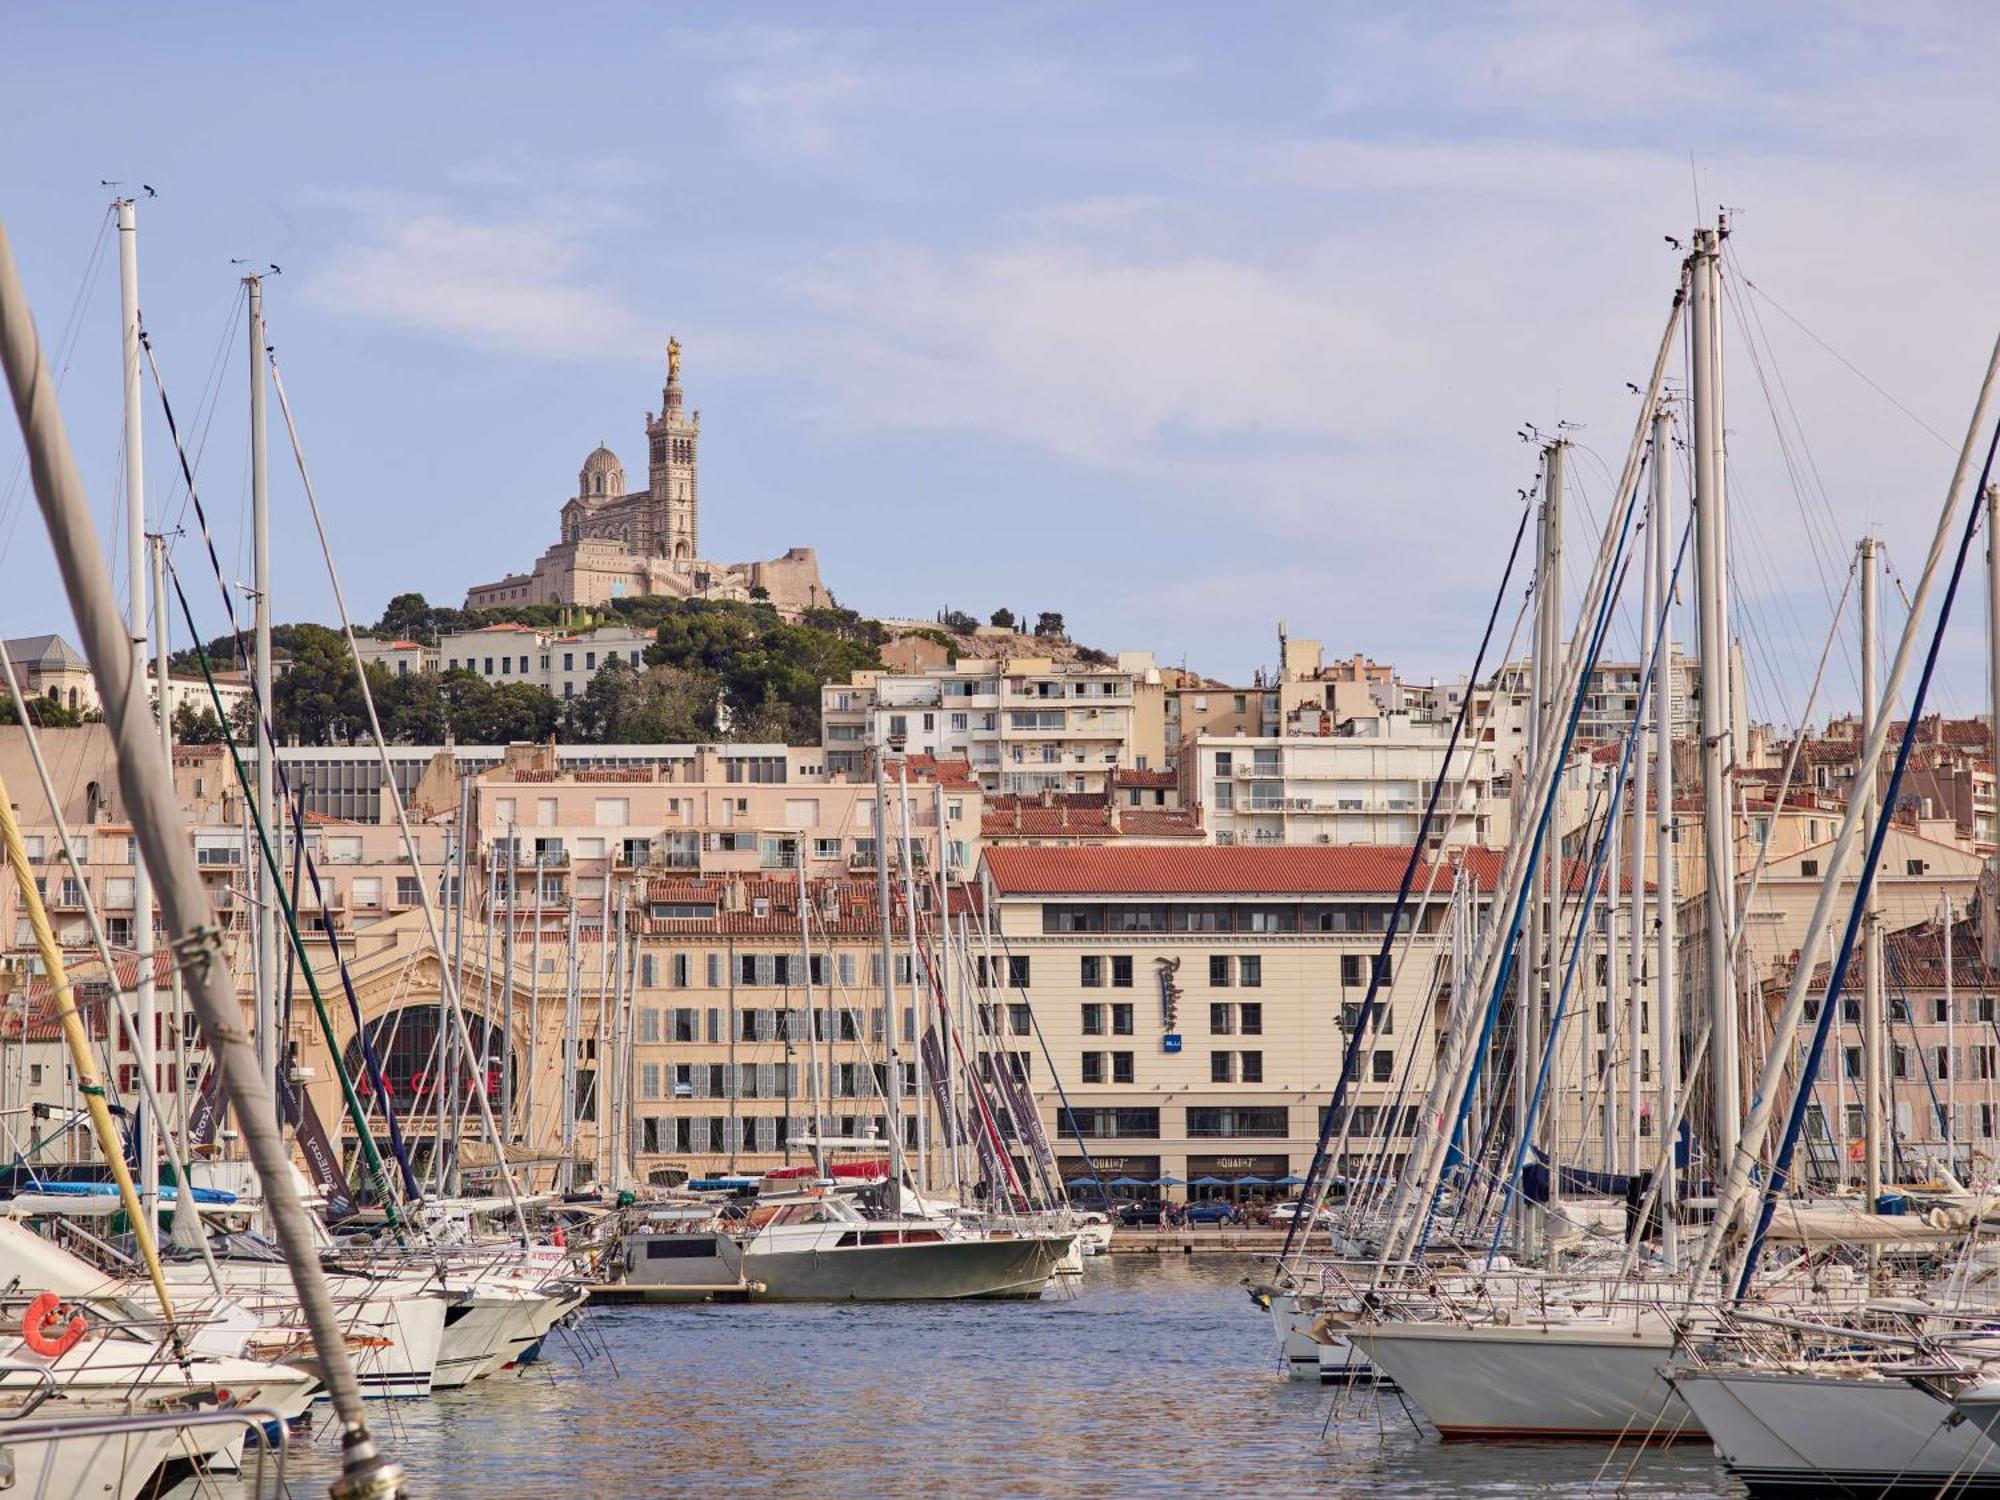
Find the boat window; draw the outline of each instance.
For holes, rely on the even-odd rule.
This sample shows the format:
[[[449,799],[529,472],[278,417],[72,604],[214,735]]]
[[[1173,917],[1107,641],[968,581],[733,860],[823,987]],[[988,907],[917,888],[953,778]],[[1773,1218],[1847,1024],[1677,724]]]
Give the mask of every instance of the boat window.
[[[677,1236],[669,1238],[653,1238],[646,1243],[646,1259],[653,1260],[668,1258],[692,1258],[711,1257],[715,1254],[716,1242],[713,1236]]]

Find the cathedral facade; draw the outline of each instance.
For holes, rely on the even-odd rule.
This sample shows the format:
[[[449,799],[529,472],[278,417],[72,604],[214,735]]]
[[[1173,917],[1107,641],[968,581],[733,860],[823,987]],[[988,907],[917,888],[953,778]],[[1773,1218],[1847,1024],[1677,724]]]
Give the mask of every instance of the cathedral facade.
[[[702,558],[699,539],[699,412],[685,409],[681,379],[681,345],[670,339],[661,411],[646,413],[647,483],[628,491],[625,467],[609,448],[601,445],[587,457],[579,473],[577,492],[560,509],[560,539],[537,560],[532,571],[469,589],[465,608],[480,609],[543,603],[601,606],[623,598],[656,596],[734,600],[767,598],[787,617],[833,601],[820,580],[814,549],[796,548],[763,562],[717,563]]]

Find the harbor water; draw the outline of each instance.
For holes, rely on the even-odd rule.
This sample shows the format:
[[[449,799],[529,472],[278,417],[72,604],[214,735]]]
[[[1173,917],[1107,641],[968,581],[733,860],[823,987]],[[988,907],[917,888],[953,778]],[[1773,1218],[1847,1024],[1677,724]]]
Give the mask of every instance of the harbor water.
[[[1243,1290],[1258,1264],[1245,1256],[1119,1256],[1092,1262],[1076,1295],[1032,1304],[915,1304],[856,1306],[613,1307],[591,1310],[584,1339],[552,1338],[545,1364],[421,1402],[375,1404],[381,1436],[412,1472],[412,1497],[630,1497],[743,1492],[807,1496],[1287,1494],[1720,1496],[1738,1493],[1701,1443],[1633,1457],[1601,1446],[1449,1444],[1418,1430],[1397,1400],[1288,1381],[1277,1368],[1270,1322]],[[310,1496],[333,1471],[331,1433],[323,1430],[293,1458],[294,1493]]]

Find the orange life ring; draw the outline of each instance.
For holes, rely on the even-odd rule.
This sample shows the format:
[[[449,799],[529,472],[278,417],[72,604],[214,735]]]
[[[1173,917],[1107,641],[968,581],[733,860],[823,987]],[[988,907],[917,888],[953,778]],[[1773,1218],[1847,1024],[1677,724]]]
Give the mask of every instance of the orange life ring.
[[[51,1358],[58,1357],[72,1349],[86,1333],[87,1326],[81,1315],[72,1315],[64,1332],[60,1337],[50,1337],[47,1330],[60,1316],[61,1299],[54,1292],[43,1292],[31,1302],[23,1321],[23,1339],[31,1351]]]

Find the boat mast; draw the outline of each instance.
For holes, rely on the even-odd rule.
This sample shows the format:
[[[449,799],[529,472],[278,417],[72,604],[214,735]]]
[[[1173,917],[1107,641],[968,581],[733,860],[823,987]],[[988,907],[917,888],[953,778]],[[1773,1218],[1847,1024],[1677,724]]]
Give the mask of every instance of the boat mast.
[[[1867,1212],[1876,1212],[1883,1191],[1885,1018],[1883,1005],[1879,910],[1876,883],[1871,883],[1864,915],[1863,1003],[1862,1007],[1864,1184]],[[1877,723],[1878,548],[1875,539],[1865,536],[1860,543],[1861,744],[1866,744]],[[1862,848],[1871,848],[1878,815],[1876,776],[1859,777],[1852,795],[1861,805]]]
[[[159,700],[158,728],[163,752],[172,767],[173,727],[169,688],[171,679],[169,667],[170,617],[166,602],[166,539],[161,534],[149,537],[152,571],[154,677]],[[176,967],[169,972],[171,1022],[174,1041],[174,1095],[176,1103],[175,1129],[185,1133],[188,1118],[185,1004],[180,973]],[[139,934],[149,948],[152,940],[152,903],[149,889],[143,902],[139,898],[135,867],[135,918]],[[150,982],[153,968],[151,960],[142,960],[139,971]],[[192,1213],[192,1193],[179,1196]],[[157,1190],[157,1151],[154,1185]]]
[[[134,199],[122,198],[116,202],[120,277],[126,532],[128,568],[128,619],[134,677],[143,685],[146,673],[148,561],[144,509],[143,437],[136,211]],[[137,1034],[133,1043],[137,1066],[157,1085],[156,1048],[157,1009],[152,967],[152,879],[145,860],[135,856],[133,888]],[[148,1119],[138,1131],[141,1212],[156,1223],[160,1178],[158,1132],[167,1122]],[[168,724],[167,680],[163,674],[155,685],[159,722]],[[253,350],[253,366],[260,356]]]
[[[964,1202],[964,1168],[957,1117],[957,1091],[952,1085],[952,996],[957,983],[953,968],[950,897],[952,864],[947,832],[945,791],[941,779],[934,784],[938,851],[936,869],[938,896],[938,967],[935,986],[937,1050],[943,1074],[935,1085],[946,1108],[941,1112],[954,1195],[960,1202]]]
[[[1545,480],[1538,535],[1533,682],[1534,688],[1528,759],[1532,764],[1545,745],[1558,741],[1562,672],[1562,589],[1561,570],[1566,442],[1560,438],[1544,448]],[[1528,904],[1526,945],[1527,961],[1522,967],[1522,1001],[1517,1029],[1517,1129],[1535,1128],[1529,1118],[1533,1085],[1543,1047],[1542,1028],[1545,988],[1553,982],[1559,925],[1550,904],[1550,871],[1562,870],[1560,837],[1552,842],[1551,855],[1533,875],[1533,893]],[[1520,1249],[1526,1255],[1538,1246],[1544,1213],[1539,1205],[1526,1205],[1519,1217]],[[1550,1202],[1554,1202],[1557,1166],[1551,1163]],[[1557,766],[1555,776],[1559,787],[1564,768]]]
[[[1654,652],[1653,717],[1653,763],[1656,781],[1654,827],[1656,942],[1654,986],[1658,1071],[1656,1129],[1669,1131],[1680,1083],[1678,1018],[1675,865],[1673,849],[1674,817],[1674,771],[1672,755],[1674,712],[1672,593],[1674,565],[1671,418],[1664,406],[1655,406],[1652,428],[1653,604],[1646,612],[1649,620],[1657,609],[1661,633]],[[1664,1142],[1669,1169],[1658,1193],[1662,1227],[1662,1254],[1669,1273],[1676,1268],[1677,1235],[1675,1217],[1678,1174],[1673,1142]],[[1644,814],[1643,795],[1635,803],[1638,817]]]
[[[580,924],[576,894],[573,886],[570,895],[568,918],[564,1026],[561,1050],[561,1140],[563,1157],[558,1169],[560,1191],[569,1192],[574,1186],[576,1125],[576,1079],[581,987]]]
[[[1734,849],[1728,787],[1730,743],[1730,650],[1726,627],[1725,518],[1721,489],[1719,363],[1719,239],[1715,230],[1696,230],[1691,293],[1692,390],[1697,571],[1697,619],[1702,678],[1700,703],[1706,892],[1706,974],[1712,1023],[1710,1043],[1710,1092],[1715,1161],[1727,1160],[1740,1132],[1741,1110],[1738,997],[1730,962],[1730,935],[1734,926]]]
[[[826,1175],[822,1161],[822,1140],[825,1134],[818,1052],[815,1040],[819,1025],[812,975],[813,955],[810,937],[810,906],[804,854],[806,834],[801,828],[797,848],[797,900],[807,1035],[805,1039],[807,1082],[813,1124],[811,1152],[819,1175]],[[787,1032],[787,1064],[793,1049],[789,1026]],[[785,1154],[789,1163],[790,1141],[788,1128]]]
[[[254,678],[258,711],[254,731],[256,813],[267,828],[282,829],[283,819],[275,819],[271,634],[268,472],[266,442],[266,381],[264,367],[265,334],[261,276],[254,274],[242,278],[247,291],[247,328],[250,371],[250,430],[254,614]],[[276,1095],[275,1082],[281,1056],[276,992],[277,958],[277,891],[269,860],[255,859],[256,935],[257,973],[255,1023],[259,1062]]]
[[[518,865],[516,827],[511,818],[506,825],[507,854],[502,967],[504,972],[502,998],[502,1029],[500,1067],[500,1130],[504,1144],[512,1139],[514,1082],[513,1057],[516,1044],[514,1022],[515,974],[514,956],[517,919],[516,887]]]
[[[531,1160],[539,1147],[534,1125],[536,1081],[540,1068],[538,1044],[539,1040],[539,997],[543,919],[542,902],[542,872],[538,858],[531,867],[534,890],[533,913],[534,929],[531,941],[531,974],[528,1010],[527,1074],[523,1082],[523,1139]]]
[[[901,1066],[897,1027],[893,937],[887,839],[885,741],[878,737],[874,757],[875,786],[874,823],[882,973],[881,1011],[883,1022],[883,1050],[887,1060],[884,1094],[890,1170],[888,1208],[893,1212],[900,1212],[905,1165],[901,1118]]]
[[[925,1007],[917,924],[917,907],[906,757],[899,765],[898,785],[900,841],[903,866],[905,911],[911,961],[911,1005],[913,1022],[921,1019]],[[917,1088],[912,1102],[918,1134],[916,1172],[917,1187],[921,1195],[930,1190],[929,1161],[931,1148],[924,1054],[920,1043],[921,1027],[912,1040],[916,1051]]]
[[[1630,1172],[1642,1172],[1641,1122],[1643,1074],[1641,1064],[1646,1038],[1644,1015],[1646,987],[1645,936],[1645,866],[1649,757],[1640,750],[1632,756],[1626,881],[1628,892],[1629,949],[1627,967],[1629,982],[1626,1022],[1625,1155]],[[1654,653],[1655,618],[1660,609],[1660,580],[1641,557],[1642,593],[1638,654],[1641,674]],[[1659,536],[1666,530],[1661,469],[1670,461],[1664,434],[1664,413],[1656,413],[1649,529],[1657,553]],[[1627,731],[1643,742],[1647,726],[1637,715]],[[1661,670],[1658,663],[1653,667],[1657,678]],[[1662,662],[1670,654],[1661,650]]]
[[[1945,1059],[1946,1096],[1944,1109],[1943,1134],[1947,1162],[1953,1174],[1957,1175],[1956,1140],[1958,1063],[1955,1042],[1954,990],[1953,913],[1949,892],[1940,892],[1940,900],[1944,950]]]

